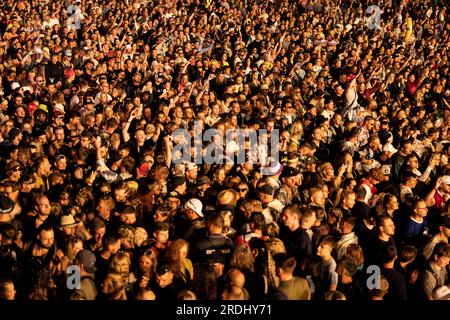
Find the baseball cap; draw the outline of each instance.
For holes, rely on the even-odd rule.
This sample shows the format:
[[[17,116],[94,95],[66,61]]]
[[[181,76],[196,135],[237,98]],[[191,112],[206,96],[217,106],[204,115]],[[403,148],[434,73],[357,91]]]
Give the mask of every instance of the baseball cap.
[[[281,173],[283,169],[283,165],[278,161],[275,161],[275,165],[273,165],[269,167],[264,168],[266,173],[266,175],[271,176],[277,175],[277,174]]]
[[[190,209],[194,211],[201,217],[203,217],[204,216],[202,211],[203,207],[203,205],[199,199],[193,198],[189,200],[186,202],[185,207]]]
[[[38,107],[35,103],[32,102],[27,105],[27,110],[29,113],[33,113]]]
[[[8,214],[13,210],[14,204],[12,200],[7,196],[2,194],[0,194],[0,214]]]
[[[17,82],[13,82],[11,85],[11,89],[14,90],[18,89],[19,87],[20,89],[20,84]]]
[[[85,270],[89,273],[93,273],[97,270],[95,266],[96,260],[96,258],[93,252],[89,250],[85,249],[82,250],[77,253],[76,258],[81,264],[82,264]]]
[[[197,181],[196,185],[199,186],[206,184],[210,184],[211,182],[211,181],[207,176],[204,175],[200,176],[197,180]]]
[[[137,172],[140,176],[147,177],[150,169],[150,165],[146,162],[143,162],[137,169],[136,168]]]
[[[186,165],[186,170],[192,170],[198,168],[197,164],[196,164],[192,162],[188,162]]]
[[[398,150],[396,148],[395,149],[391,143],[388,143],[384,145],[383,150],[385,152],[396,153]]]
[[[292,167],[284,167],[281,176],[281,178],[285,178],[297,176],[299,174],[298,170]]]
[[[40,104],[39,107],[39,109],[43,110],[44,112],[48,113],[48,107],[44,104]]]
[[[70,50],[65,50],[64,52],[64,56],[71,57],[72,57],[72,51]]]
[[[75,71],[73,69],[69,69],[65,71],[65,77],[68,78],[69,78],[75,75]]]
[[[186,181],[184,176],[177,176],[172,178],[172,187],[175,188],[184,184],[185,182]]]
[[[258,188],[258,192],[263,193],[269,195],[273,195],[275,191],[273,187],[268,184],[266,184]]]
[[[180,194],[179,196],[178,192],[174,191],[170,191],[167,195],[167,198],[171,197],[172,198],[178,198],[179,200]]]
[[[391,174],[391,167],[388,165],[383,165],[381,166],[381,170],[383,174],[383,175],[388,176]]]
[[[163,262],[157,265],[156,271],[157,275],[163,275],[170,271],[172,271],[170,264],[166,262]]]

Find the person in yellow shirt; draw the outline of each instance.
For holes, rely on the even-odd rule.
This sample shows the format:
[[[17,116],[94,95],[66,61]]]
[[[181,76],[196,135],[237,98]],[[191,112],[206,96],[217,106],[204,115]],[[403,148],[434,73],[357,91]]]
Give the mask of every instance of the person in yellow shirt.
[[[39,188],[45,191],[48,191],[50,186],[49,185],[48,176],[51,170],[51,165],[47,157],[44,156],[40,157],[36,160],[36,167],[37,169],[35,174],[36,180],[36,188]]]

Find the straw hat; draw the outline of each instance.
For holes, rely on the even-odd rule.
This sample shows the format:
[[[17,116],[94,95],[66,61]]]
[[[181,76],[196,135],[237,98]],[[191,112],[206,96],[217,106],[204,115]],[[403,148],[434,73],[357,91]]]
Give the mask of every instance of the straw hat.
[[[218,205],[229,205],[234,206],[239,198],[238,193],[238,192],[232,189],[226,189],[228,190],[224,190],[218,193],[217,197],[217,201]]]

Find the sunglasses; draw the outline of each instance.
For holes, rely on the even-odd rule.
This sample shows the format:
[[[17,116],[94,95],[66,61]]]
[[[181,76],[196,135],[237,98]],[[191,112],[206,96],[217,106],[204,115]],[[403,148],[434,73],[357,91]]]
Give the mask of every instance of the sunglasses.
[[[243,189],[239,188],[238,191],[241,192],[246,192],[250,189],[246,188],[241,188]]]
[[[23,170],[19,167],[14,167],[16,168],[11,169],[11,172],[18,172]]]

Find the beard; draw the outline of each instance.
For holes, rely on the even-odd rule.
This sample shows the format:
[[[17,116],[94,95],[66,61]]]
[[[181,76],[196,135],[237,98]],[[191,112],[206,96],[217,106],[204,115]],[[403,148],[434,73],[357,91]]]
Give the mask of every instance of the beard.
[[[44,244],[41,242],[40,241],[39,245],[41,248],[50,249],[53,245],[53,243],[49,244],[45,243],[47,244]]]

